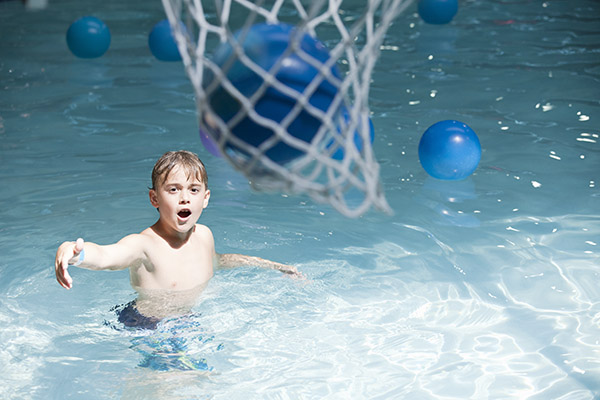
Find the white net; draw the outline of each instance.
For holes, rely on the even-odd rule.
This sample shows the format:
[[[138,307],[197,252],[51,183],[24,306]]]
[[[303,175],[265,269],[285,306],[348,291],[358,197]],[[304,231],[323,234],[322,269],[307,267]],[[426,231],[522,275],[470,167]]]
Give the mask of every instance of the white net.
[[[233,0],[162,0],[188,75],[194,87],[201,131],[208,136],[222,155],[249,179],[252,186],[259,190],[273,190],[289,193],[306,193],[316,200],[329,203],[342,214],[351,217],[360,216],[372,206],[391,213],[379,181],[379,166],[372,150],[373,130],[368,102],[371,75],[384,35],[395,16],[407,7],[413,0],[267,0],[263,1]]]

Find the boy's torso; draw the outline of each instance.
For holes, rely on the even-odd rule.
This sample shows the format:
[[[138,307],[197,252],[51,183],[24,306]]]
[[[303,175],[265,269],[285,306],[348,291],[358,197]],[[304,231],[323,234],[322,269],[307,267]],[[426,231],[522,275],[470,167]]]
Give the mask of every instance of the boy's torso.
[[[208,282],[213,275],[213,264],[214,244],[212,240],[212,234],[208,235],[206,231],[208,228],[199,225],[190,236],[188,240],[178,248],[173,247],[164,239],[149,228],[139,234],[143,237],[146,256],[139,264],[130,267],[130,277],[132,286],[145,290],[161,290],[184,291],[193,289]]]

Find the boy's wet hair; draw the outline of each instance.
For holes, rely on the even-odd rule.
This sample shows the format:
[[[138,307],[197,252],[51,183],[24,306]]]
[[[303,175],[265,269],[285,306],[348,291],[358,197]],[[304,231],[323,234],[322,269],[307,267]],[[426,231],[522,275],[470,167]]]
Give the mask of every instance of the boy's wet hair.
[[[164,154],[155,164],[152,173],[152,185],[151,189],[156,189],[158,185],[164,181],[175,167],[181,167],[187,174],[188,178],[193,175],[194,176],[208,188],[208,179],[205,166],[196,154],[185,150],[180,150],[178,151],[170,151]]]

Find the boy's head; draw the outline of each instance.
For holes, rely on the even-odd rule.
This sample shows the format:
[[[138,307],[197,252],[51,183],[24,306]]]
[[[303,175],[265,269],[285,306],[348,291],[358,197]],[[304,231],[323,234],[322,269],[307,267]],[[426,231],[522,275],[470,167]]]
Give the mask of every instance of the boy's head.
[[[164,182],[175,167],[181,167],[189,176],[193,176],[204,184],[205,189],[208,189],[208,179],[206,170],[204,165],[197,155],[191,152],[183,150],[177,151],[170,151],[164,154],[156,163],[152,172],[152,185],[151,189],[156,190],[160,184]]]

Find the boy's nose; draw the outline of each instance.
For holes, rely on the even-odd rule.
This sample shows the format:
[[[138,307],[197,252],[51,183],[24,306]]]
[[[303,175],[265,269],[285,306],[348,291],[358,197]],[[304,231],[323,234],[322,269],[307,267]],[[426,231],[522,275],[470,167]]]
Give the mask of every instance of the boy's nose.
[[[185,191],[181,191],[180,199],[180,203],[188,203],[189,201],[189,194]]]

